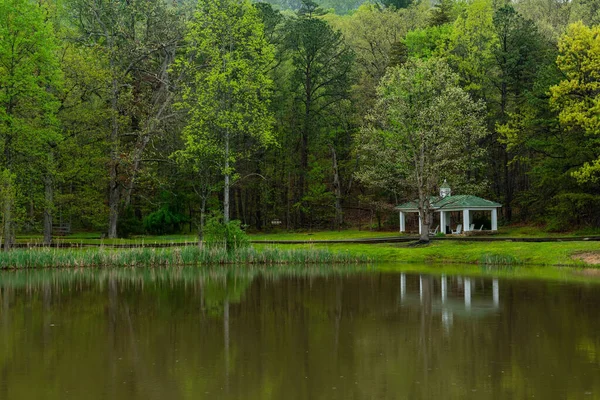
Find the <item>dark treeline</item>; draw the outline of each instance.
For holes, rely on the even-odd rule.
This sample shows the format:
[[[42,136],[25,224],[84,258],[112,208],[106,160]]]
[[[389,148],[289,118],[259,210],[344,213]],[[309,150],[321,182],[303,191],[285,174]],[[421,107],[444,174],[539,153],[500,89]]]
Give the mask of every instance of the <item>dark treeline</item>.
[[[600,56],[600,4],[597,0],[440,1],[385,0],[381,2],[280,0],[252,4],[235,0],[0,0],[0,193],[3,243],[8,247],[16,232],[43,232],[48,242],[56,226],[107,232],[108,237],[193,231],[204,226],[204,216],[218,213],[259,231],[277,225],[289,229],[340,227],[368,221],[385,225],[397,223],[391,207],[416,195],[389,176],[371,183],[360,170],[370,162],[357,139],[378,99],[378,85],[390,69],[400,69],[411,60],[441,59],[459,78],[460,87],[484,107],[487,132],[476,136],[478,166],[464,171],[469,177],[455,178],[454,192],[468,191],[503,203],[502,221],[540,223],[557,230],[600,225],[599,146]]]

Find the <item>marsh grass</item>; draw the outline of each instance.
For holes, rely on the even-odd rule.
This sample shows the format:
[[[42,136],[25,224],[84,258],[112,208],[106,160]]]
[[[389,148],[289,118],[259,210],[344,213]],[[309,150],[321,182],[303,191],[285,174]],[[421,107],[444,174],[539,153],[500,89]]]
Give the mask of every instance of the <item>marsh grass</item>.
[[[506,254],[484,253],[486,254],[482,254],[477,264],[483,265],[498,266],[505,266],[520,265],[524,263],[518,258],[512,255]]]
[[[251,247],[247,248],[241,248],[229,252],[222,248],[201,248],[190,246],[190,247],[114,249],[105,248],[81,249],[21,249],[0,253],[0,269],[21,268],[78,267],[156,266],[211,265],[272,265],[293,264],[297,265],[316,264],[362,264],[370,262],[369,258],[363,255],[317,248],[284,249],[273,247],[267,247],[257,250]]]

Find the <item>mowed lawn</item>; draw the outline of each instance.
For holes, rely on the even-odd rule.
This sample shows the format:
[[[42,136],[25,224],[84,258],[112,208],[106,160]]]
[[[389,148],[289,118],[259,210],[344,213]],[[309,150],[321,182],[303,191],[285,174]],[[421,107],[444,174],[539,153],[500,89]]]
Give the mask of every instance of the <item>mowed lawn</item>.
[[[364,255],[377,262],[394,263],[417,263],[421,264],[444,263],[475,264],[524,265],[587,266],[580,260],[576,259],[576,255],[582,253],[600,253],[600,242],[587,242],[583,241],[569,242],[535,243],[513,242],[485,242],[435,241],[425,245],[413,246],[408,243],[388,244],[326,244],[300,245],[305,246],[326,247],[332,250],[349,252]],[[293,246],[291,245],[276,245],[280,246]]]

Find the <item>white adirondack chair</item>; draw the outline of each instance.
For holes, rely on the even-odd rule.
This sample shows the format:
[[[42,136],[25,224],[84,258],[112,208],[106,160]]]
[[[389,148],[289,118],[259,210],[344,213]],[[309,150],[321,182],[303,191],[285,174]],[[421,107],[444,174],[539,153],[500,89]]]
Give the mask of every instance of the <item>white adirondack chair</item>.
[[[431,236],[435,236],[438,232],[439,228],[439,224],[438,226],[436,226],[434,230],[429,229],[429,235]]]
[[[452,230],[452,234],[461,234],[462,232],[462,224],[458,224],[456,228],[456,230]]]

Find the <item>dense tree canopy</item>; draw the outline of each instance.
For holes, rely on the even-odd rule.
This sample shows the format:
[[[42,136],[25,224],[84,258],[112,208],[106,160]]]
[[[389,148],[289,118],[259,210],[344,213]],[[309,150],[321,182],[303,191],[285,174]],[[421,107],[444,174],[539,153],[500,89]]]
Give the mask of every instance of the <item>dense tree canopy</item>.
[[[253,230],[276,226],[294,229],[356,225],[398,226],[392,206],[420,195],[409,175],[414,148],[378,143],[376,132],[399,132],[400,121],[386,113],[395,110],[410,118],[405,103],[388,100],[399,93],[418,93],[411,106],[421,109],[423,126],[417,129],[414,121],[399,137],[412,138],[420,131],[428,148],[439,150],[425,164],[445,171],[444,176],[433,174],[421,191],[432,194],[445,177],[458,193],[474,193],[502,203],[500,223],[535,222],[557,230],[600,225],[599,132],[600,9],[596,1],[524,0],[516,2],[442,0],[438,2],[417,1],[269,0],[265,3],[227,0],[42,1],[0,0],[0,194],[2,205],[2,239],[9,247],[15,232],[43,232],[47,243],[56,228],[106,232],[111,237],[148,232],[202,231],[205,215],[219,213]],[[435,110],[418,101],[444,98]],[[468,146],[470,150],[450,154],[449,149]],[[365,143],[365,132],[374,133]],[[460,162],[461,168],[445,165]]]

